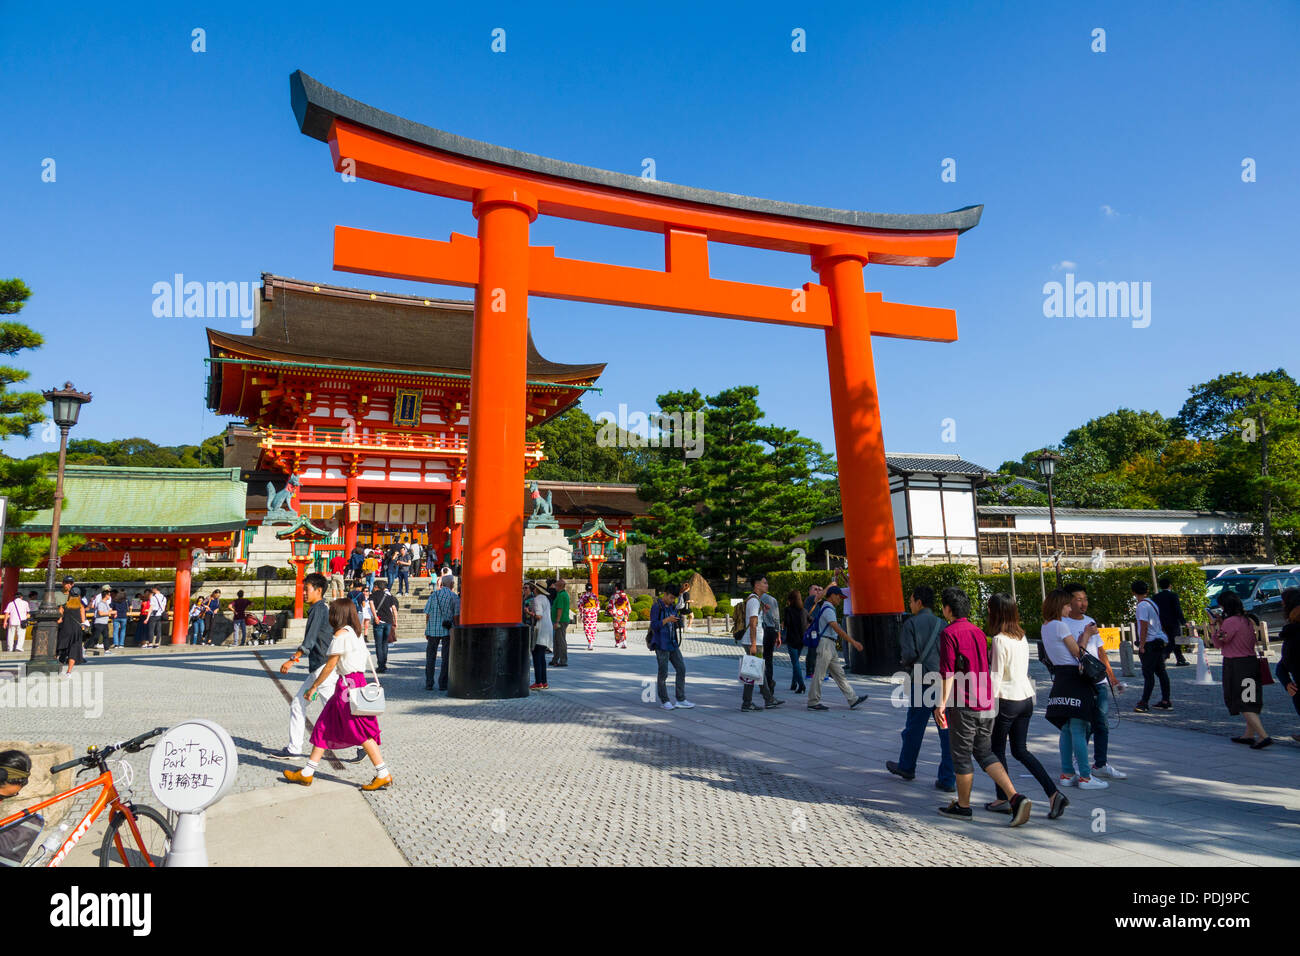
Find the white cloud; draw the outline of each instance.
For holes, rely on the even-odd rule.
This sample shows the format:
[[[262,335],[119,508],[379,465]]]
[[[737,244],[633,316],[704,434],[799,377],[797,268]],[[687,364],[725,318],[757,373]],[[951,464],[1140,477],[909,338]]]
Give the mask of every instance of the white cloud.
[[[1099,209],[1109,218],[1117,217],[1120,215],[1118,211],[1109,205],[1103,204]]]
[[[1077,263],[1069,260],[1062,260],[1062,261],[1052,266],[1052,271],[1057,271],[1065,269],[1073,269],[1077,268]]]

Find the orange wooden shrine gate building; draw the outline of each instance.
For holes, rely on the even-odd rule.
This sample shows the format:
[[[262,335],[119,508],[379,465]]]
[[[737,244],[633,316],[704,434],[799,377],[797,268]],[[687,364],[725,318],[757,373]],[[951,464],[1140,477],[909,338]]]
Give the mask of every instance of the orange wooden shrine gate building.
[[[334,268],[344,271],[475,288],[461,622],[451,638],[450,694],[475,698],[527,696],[529,647],[520,621],[523,519],[518,507],[525,425],[528,329],[527,306],[530,295],[810,327],[824,331],[854,610],[850,624],[868,646],[868,668],[895,667],[897,634],[903,608],[871,342],[872,335],[950,342],[957,339],[954,311],[885,302],[880,294],[865,292],[863,266],[873,264],[936,266],[954,257],[958,234],[978,224],[982,205],[935,215],[882,214],[811,207],[696,189],[566,163],[460,137],[374,109],[324,86],[300,71],[290,77],[292,104],[301,132],[330,145],[334,168],[368,180],[472,203],[478,236],[451,235],[450,242],[336,226]],[[529,227],[538,214],[663,234],[665,266],[662,271],[562,258],[551,248],[530,246]],[[789,289],[710,278],[708,243],[721,242],[808,256],[820,282]]]

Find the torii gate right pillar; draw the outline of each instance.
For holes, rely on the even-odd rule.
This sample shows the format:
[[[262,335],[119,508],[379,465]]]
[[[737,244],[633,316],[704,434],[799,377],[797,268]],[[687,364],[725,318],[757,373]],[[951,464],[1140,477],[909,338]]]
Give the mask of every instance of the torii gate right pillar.
[[[850,651],[853,672],[888,676],[897,670],[903,606],[896,541],[871,342],[872,333],[863,276],[867,255],[835,245],[823,248],[814,262],[821,283],[829,292],[832,326],[825,331],[832,412],[850,579],[851,613],[847,621],[849,635],[864,645],[864,652]]]

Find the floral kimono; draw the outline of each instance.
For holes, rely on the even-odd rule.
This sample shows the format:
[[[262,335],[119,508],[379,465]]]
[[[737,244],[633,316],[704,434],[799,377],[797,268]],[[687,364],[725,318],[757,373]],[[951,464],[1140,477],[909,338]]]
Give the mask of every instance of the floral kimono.
[[[594,649],[596,631],[599,608],[599,601],[597,596],[589,590],[580,596],[578,606],[585,635],[590,649]]]
[[[611,598],[606,609],[613,619],[616,647],[621,648],[627,648],[626,624],[631,612],[631,606],[625,592],[619,588]]]

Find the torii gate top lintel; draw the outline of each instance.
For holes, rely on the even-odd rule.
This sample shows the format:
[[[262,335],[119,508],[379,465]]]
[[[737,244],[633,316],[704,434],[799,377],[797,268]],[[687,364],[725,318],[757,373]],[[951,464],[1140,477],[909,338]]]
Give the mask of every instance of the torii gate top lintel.
[[[465,162],[508,170],[516,181],[521,177],[617,192],[632,198],[649,200],[662,212],[637,222],[635,216],[623,216],[608,224],[661,231],[665,222],[663,211],[674,208],[725,211],[752,224],[759,219],[781,234],[769,237],[755,234],[727,235],[724,228],[709,228],[709,239],[794,252],[813,252],[812,246],[853,239],[903,240],[940,237],[951,240],[980,223],[982,204],[938,214],[892,214],[811,206],[690,187],[576,164],[483,142],[418,123],[369,106],[324,85],[299,70],[290,76],[292,105],[301,133],[326,143],[357,162],[359,177],[362,158],[346,145],[360,145],[365,133],[438,152]],[[871,262],[910,265],[936,265],[952,257],[952,251],[918,248],[912,255],[900,245],[896,251],[882,247],[873,250]],[[603,222],[592,210],[579,210],[539,195],[543,214]],[[391,183],[469,200],[471,196],[445,182],[436,191],[423,184]]]
[[[453,696],[523,696],[527,680],[514,659],[526,660],[525,631],[519,623],[523,520],[520,508],[529,296],[538,296],[817,328],[823,331],[853,596],[854,628],[892,673],[898,653],[889,647],[903,606],[871,340],[874,335],[949,342],[957,340],[955,311],[891,303],[865,290],[863,270],[868,263],[935,266],[955,256],[957,236],[979,223],[982,205],[931,215],[893,215],[804,206],[675,185],[553,160],[457,136],[380,111],[338,93],[299,71],[291,76],[292,104],[301,132],[330,145],[335,170],[376,182],[473,203],[477,236],[454,235],[447,241],[335,227],[335,269],[475,288],[462,608],[451,657]],[[661,233],[664,238],[664,269],[648,269],[557,257],[553,248],[530,245],[530,225],[538,214]],[[708,256],[711,241],[807,255],[819,281],[793,289],[711,277]],[[636,329],[647,346],[657,333],[641,323]]]

